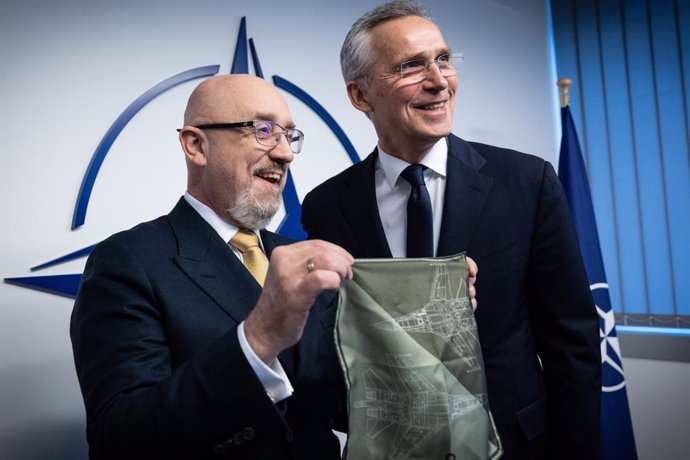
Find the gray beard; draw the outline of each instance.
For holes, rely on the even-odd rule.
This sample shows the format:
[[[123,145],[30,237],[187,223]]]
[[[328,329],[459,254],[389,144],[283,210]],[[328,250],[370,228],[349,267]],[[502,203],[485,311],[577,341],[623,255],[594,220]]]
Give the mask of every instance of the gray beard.
[[[276,213],[280,204],[280,195],[275,199],[262,203],[253,196],[250,189],[245,189],[241,194],[233,205],[227,209],[227,211],[232,220],[236,222],[240,228],[244,228],[254,230],[265,228]]]

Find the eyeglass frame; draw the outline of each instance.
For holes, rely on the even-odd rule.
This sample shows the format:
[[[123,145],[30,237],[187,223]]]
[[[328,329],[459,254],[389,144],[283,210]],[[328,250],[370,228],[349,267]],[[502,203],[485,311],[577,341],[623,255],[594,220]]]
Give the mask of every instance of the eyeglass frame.
[[[401,80],[403,81],[412,76],[407,76],[403,75],[403,69],[406,64],[417,62],[423,62],[423,66],[425,71],[423,78],[421,78],[420,82],[427,78],[432,64],[435,63],[440,73],[445,77],[451,77],[457,74],[457,68],[451,65],[450,66],[454,73],[447,75],[443,75],[443,71],[439,65],[438,60],[445,57],[448,58],[449,65],[452,59],[457,59],[460,65],[464,60],[464,55],[461,53],[455,53],[445,52],[430,60],[423,58],[410,59],[403,62],[391,70],[399,74]]]
[[[253,127],[256,139],[259,144],[269,147],[274,147],[280,142],[280,138],[284,136],[290,145],[292,153],[299,154],[301,150],[305,136],[303,132],[296,128],[286,128],[276,123],[269,120],[250,120],[250,121],[227,123],[213,123],[189,126],[199,129],[225,129],[248,128]],[[270,138],[260,139],[257,123],[267,123],[273,126],[280,128],[281,131],[275,133],[271,130],[271,136],[276,138],[275,144],[268,145],[262,142]],[[298,135],[296,151],[292,146],[295,132]],[[178,128],[176,132],[181,132],[182,128]]]

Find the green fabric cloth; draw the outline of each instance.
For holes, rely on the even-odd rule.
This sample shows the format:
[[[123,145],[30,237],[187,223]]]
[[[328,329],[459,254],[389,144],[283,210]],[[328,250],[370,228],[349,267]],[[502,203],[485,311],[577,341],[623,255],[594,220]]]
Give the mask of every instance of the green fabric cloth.
[[[349,427],[347,459],[495,459],[502,454],[500,443],[489,409],[483,364],[475,320],[468,295],[468,264],[462,254],[454,257],[421,259],[357,259],[353,266],[354,278],[344,283],[340,291],[335,333],[337,346],[348,389]]]

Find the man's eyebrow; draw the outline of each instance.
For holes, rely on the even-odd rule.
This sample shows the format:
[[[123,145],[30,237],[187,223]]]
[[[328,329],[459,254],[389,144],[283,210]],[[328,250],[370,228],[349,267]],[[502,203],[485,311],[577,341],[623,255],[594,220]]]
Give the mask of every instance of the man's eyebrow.
[[[442,47],[444,48],[440,48],[436,53],[436,56],[448,55],[452,54],[452,50],[448,47]]]
[[[265,113],[260,113],[258,112],[253,115],[252,119],[254,120],[273,121],[275,117],[271,114]]]
[[[410,55],[404,58],[402,62],[406,62],[408,61],[422,59],[426,59],[426,54],[427,56],[428,51],[422,51],[415,54]],[[448,54],[448,55],[452,54],[451,49],[447,47],[443,47],[433,52],[436,57]]]
[[[275,116],[271,114],[263,113],[256,113],[253,119],[256,120],[270,121],[277,124],[275,120]],[[289,129],[295,128],[296,124],[292,121],[291,121],[283,128],[291,128]]]

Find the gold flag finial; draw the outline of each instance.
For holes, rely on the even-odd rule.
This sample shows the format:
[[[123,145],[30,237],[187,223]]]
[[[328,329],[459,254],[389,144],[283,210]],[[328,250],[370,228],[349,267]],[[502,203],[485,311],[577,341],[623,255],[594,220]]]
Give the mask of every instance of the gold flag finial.
[[[560,103],[562,108],[563,108],[569,105],[569,89],[573,81],[569,78],[562,78],[557,81],[557,85],[560,90]]]

